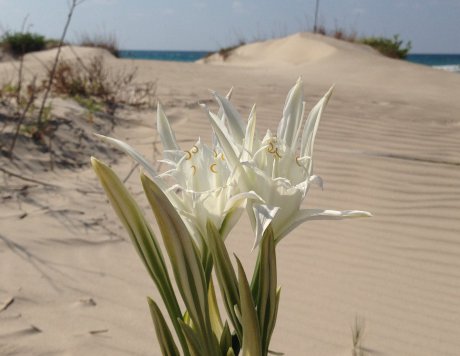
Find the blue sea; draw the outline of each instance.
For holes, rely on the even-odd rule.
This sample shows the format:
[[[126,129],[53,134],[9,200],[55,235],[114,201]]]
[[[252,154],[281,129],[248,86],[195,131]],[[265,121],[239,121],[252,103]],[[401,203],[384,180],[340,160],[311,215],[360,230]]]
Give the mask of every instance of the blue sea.
[[[408,61],[429,66],[438,69],[454,72],[460,73],[460,54],[409,54],[406,59]]]
[[[208,54],[208,51],[169,51],[147,50],[120,50],[120,57],[134,59],[157,60],[171,61],[188,62],[192,62],[202,58]],[[429,66],[438,69],[460,73],[460,54],[409,54],[406,60],[412,62]]]
[[[137,59],[152,60],[175,61],[184,62],[193,62],[206,56],[210,51],[177,51],[155,50],[120,50],[119,54],[121,58]]]

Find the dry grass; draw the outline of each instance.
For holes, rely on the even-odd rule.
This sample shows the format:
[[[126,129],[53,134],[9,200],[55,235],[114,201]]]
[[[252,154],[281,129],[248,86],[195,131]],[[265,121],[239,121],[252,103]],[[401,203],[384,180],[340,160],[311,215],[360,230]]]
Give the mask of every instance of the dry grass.
[[[156,81],[145,83],[136,82],[137,76],[137,68],[125,69],[114,71],[107,66],[103,56],[94,56],[90,61],[85,64],[80,60],[64,61],[60,62],[56,71],[53,83],[53,91],[55,94],[67,96],[74,98],[81,104],[86,107],[104,107],[104,111],[110,115],[114,115],[117,108],[123,105],[138,107],[149,107],[153,106],[156,95]]]
[[[94,34],[82,33],[77,41],[77,45],[81,46],[102,48],[108,51],[116,57],[119,57],[119,49],[118,40],[116,36],[112,33],[98,34]]]

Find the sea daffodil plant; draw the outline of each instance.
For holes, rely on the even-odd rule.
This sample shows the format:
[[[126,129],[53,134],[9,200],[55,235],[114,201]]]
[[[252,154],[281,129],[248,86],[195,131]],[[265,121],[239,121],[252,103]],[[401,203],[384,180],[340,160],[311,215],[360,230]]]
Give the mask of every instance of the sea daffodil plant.
[[[115,211],[131,237],[134,246],[159,292],[175,332],[174,337],[161,310],[154,300],[147,298],[159,344],[164,355],[179,355],[178,341],[183,355],[267,355],[278,312],[280,290],[277,286],[276,244],[293,229],[305,221],[316,219],[335,219],[370,216],[366,211],[342,211],[315,209],[301,209],[301,204],[313,182],[322,185],[322,179],[313,174],[313,145],[319,121],[331,94],[332,89],[315,105],[303,125],[305,106],[303,100],[302,81],[299,79],[288,95],[276,136],[269,131],[260,140],[255,130],[256,112],[254,107],[246,124],[227,98],[214,93],[221,110],[216,114],[205,108],[214,132],[212,148],[199,141],[186,151],[180,148],[165,113],[159,104],[157,112],[157,129],[164,147],[163,161],[171,168],[159,175],[148,161],[126,143],[113,138],[101,137],[126,152],[142,166],[141,182],[159,227],[177,288],[185,309],[180,307],[179,295],[175,294],[172,281],[158,240],[137,204],[114,172],[103,163],[92,157],[92,165]],[[245,206],[248,213],[256,236],[252,245],[258,250],[257,259],[250,284],[240,261],[236,258],[236,270],[233,265],[224,240],[243,212]],[[228,320],[222,318],[213,283],[213,270],[220,289]]]

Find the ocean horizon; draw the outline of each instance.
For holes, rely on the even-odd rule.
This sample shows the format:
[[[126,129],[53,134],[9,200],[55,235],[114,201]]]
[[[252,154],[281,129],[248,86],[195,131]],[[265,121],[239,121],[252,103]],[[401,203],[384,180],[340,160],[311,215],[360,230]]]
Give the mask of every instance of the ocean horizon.
[[[149,60],[171,61],[186,62],[193,62],[202,58],[213,51],[186,51],[178,50],[174,51],[170,50],[120,50],[119,54],[121,58]],[[460,54],[440,54],[412,53],[407,56],[406,60],[410,62],[429,66],[438,69],[447,71],[460,73]]]

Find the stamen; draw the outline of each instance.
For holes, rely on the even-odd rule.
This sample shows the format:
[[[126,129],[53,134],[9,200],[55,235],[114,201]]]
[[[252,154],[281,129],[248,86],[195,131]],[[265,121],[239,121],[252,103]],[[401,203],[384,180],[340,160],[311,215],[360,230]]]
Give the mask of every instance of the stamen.
[[[196,171],[196,166],[194,165],[191,166],[193,173],[192,171],[192,175],[195,175]]]
[[[217,169],[216,168],[217,164],[213,163],[215,164],[211,164],[209,168],[210,168],[211,172],[216,173],[217,173]]]
[[[267,149],[268,152],[271,153],[275,153],[276,149],[272,142],[269,142],[269,147]]]
[[[300,156],[296,156],[296,160],[295,158],[296,163],[299,167],[303,167],[302,166],[299,162],[299,160]]]
[[[192,153],[189,151],[184,151],[186,154],[187,155],[186,160],[190,160],[192,156]]]
[[[282,158],[283,157],[279,154],[278,149],[279,148],[276,148],[274,153],[278,158]]]
[[[194,145],[191,150],[191,154],[192,152],[193,154],[198,152],[198,147],[195,145]]]

